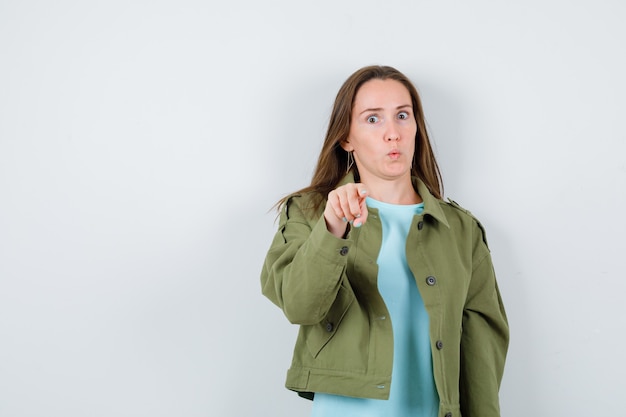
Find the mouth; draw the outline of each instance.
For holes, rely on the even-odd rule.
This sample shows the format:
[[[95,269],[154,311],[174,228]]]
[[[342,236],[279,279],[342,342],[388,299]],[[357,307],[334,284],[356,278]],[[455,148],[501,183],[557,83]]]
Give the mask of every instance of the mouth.
[[[390,158],[394,160],[398,159],[401,155],[401,154],[398,150],[394,149],[387,154]]]

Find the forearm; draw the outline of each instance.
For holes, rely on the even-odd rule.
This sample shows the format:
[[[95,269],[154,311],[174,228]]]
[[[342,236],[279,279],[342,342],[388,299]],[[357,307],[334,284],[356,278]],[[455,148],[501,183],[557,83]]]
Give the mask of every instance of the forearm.
[[[279,229],[265,260],[261,276],[263,294],[282,309],[291,322],[301,324],[313,324],[322,320],[336,297],[347,262],[347,255],[353,242],[333,236],[326,228],[324,219],[320,218],[312,227],[296,219],[286,220]]]

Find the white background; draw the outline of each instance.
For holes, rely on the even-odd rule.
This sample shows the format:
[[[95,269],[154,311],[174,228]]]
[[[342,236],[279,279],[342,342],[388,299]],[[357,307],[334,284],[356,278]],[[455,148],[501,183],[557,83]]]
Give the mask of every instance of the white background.
[[[259,272],[275,228],[271,205],[285,194],[309,183],[336,90],[355,69],[368,64],[394,65],[414,80],[421,94],[448,195],[469,209],[485,224],[513,336],[500,398],[504,417],[623,415],[626,244],[626,137],[623,118],[626,111],[626,4],[618,0],[434,1],[115,1],[0,1],[0,417],[53,416],[307,416],[311,404],[283,388],[296,330],[260,292]]]

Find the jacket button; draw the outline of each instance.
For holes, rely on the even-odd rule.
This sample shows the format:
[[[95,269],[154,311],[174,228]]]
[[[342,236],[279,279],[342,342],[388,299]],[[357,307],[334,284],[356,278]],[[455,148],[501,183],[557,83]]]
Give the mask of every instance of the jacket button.
[[[417,225],[418,230],[422,230],[424,225],[423,221],[419,221]]]
[[[436,341],[436,345],[435,343],[437,349],[440,350],[443,348],[443,342],[440,340]]]
[[[334,328],[332,323],[328,322],[325,327],[328,332],[332,332]]]
[[[348,254],[349,250],[349,248],[345,246],[340,249],[340,255],[344,256]]]
[[[428,276],[426,279],[426,281],[427,285],[432,286],[434,286],[436,283],[436,278],[433,276]]]
[[[449,412],[445,414],[445,417],[451,417],[454,415],[450,412]]]

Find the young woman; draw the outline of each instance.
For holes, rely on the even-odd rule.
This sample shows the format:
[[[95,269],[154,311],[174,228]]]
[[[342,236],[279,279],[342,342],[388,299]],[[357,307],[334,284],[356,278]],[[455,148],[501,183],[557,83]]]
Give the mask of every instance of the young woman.
[[[285,386],[314,401],[313,417],[409,417],[499,417],[498,393],[508,345],[508,327],[483,228],[477,220],[454,202],[443,202],[441,176],[428,139],[420,98],[413,84],[401,73],[392,67],[364,67],[350,76],[338,92],[321,154],[311,185],[281,200],[279,227],[267,255],[261,276],[263,294],[282,309],[290,322],[301,325]]]

